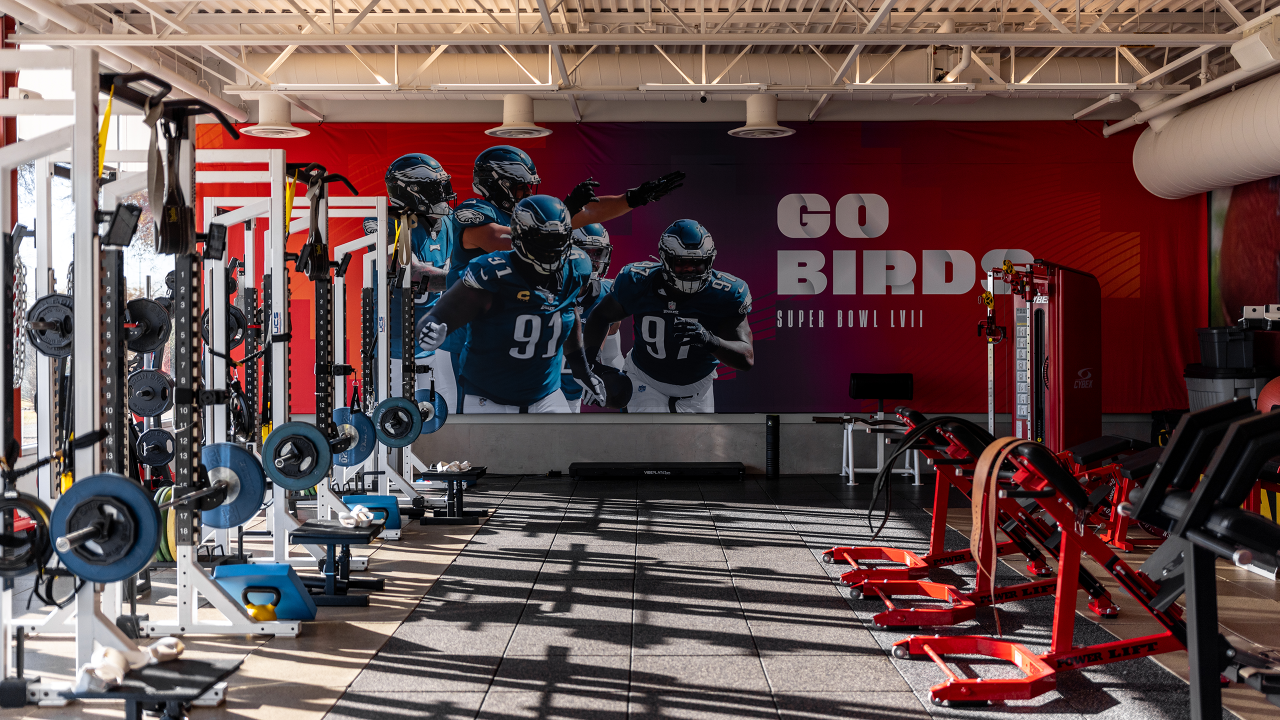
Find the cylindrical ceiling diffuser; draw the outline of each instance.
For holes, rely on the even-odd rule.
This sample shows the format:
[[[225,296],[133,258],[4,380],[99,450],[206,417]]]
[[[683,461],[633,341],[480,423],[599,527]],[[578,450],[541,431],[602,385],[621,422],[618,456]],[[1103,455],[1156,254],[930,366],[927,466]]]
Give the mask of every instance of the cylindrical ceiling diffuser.
[[[783,127],[777,124],[777,97],[771,94],[759,93],[748,97],[746,104],[746,125],[730,130],[729,134],[735,137],[756,139],[784,137],[795,133],[794,129]]]
[[[277,94],[263,94],[258,96],[259,122],[255,125],[243,128],[240,131],[253,136],[278,139],[299,138],[309,135],[309,131],[292,125],[290,119],[290,104],[286,98]]]
[[[485,133],[490,136],[515,139],[543,137],[552,134],[552,130],[534,124],[533,101],[532,96],[521,94],[506,94],[503,100],[503,125],[486,130]]]

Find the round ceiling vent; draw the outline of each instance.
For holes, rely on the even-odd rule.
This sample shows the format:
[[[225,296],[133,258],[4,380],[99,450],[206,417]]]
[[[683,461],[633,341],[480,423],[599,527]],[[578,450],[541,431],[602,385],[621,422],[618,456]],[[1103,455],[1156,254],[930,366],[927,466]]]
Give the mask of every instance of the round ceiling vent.
[[[303,137],[309,135],[309,130],[297,127],[290,123],[290,105],[287,99],[277,94],[263,94],[258,97],[259,113],[259,122],[255,125],[241,128],[240,132],[253,136],[274,139],[286,139]]]
[[[550,135],[553,131],[547,128],[539,126],[534,123],[533,100],[531,96],[522,94],[509,94],[504,96],[503,109],[503,121],[501,125],[484,131],[489,136],[512,139],[523,139],[543,137]]]
[[[749,96],[746,105],[746,125],[728,131],[731,136],[750,139],[765,139],[783,137],[794,134],[795,130],[778,125],[777,120],[777,96],[770,94],[761,93]]]

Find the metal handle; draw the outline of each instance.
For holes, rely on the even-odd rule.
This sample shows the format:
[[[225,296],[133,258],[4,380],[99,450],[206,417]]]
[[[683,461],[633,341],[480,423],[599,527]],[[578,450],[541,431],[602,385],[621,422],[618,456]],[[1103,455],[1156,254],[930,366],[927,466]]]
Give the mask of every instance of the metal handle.
[[[212,495],[223,490],[230,488],[230,483],[225,480],[219,480],[207,488],[190,493],[158,505],[157,510],[164,510]]]
[[[57,539],[55,544],[58,551],[65,553],[88,542],[103,534],[106,528],[106,521],[96,521],[90,525],[61,537]]]

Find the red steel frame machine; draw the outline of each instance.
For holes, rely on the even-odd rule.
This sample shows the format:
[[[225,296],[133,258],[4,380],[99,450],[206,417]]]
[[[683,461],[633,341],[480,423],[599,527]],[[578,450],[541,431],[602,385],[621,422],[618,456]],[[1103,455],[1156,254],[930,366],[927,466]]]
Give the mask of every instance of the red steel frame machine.
[[[989,280],[1001,280],[1011,287],[1013,319],[1013,435],[1019,438],[1039,441],[1055,452],[1101,436],[1102,363],[1101,342],[1101,288],[1096,278],[1088,273],[1038,260],[1022,269],[1007,261],[1002,269],[990,271]],[[988,319],[978,328],[991,347],[1004,336],[990,331],[995,328],[993,303],[990,291],[983,296],[988,306]]]

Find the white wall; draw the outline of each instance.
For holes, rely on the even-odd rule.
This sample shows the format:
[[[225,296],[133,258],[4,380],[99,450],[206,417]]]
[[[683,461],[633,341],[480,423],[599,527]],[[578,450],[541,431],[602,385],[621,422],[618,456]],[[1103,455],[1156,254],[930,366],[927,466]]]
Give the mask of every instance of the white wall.
[[[494,473],[545,473],[549,470],[567,471],[574,461],[669,462],[738,461],[746,465],[749,473],[764,473],[765,456],[765,415],[759,414],[689,416],[612,414],[579,416],[523,416],[517,419],[488,416],[451,416],[439,432],[420,438],[414,445],[415,455],[427,462],[462,460],[487,467]],[[840,469],[841,425],[814,424],[812,414],[783,414],[781,430],[781,473],[786,474],[836,474]],[[1104,432],[1145,440],[1149,437],[1150,417],[1142,415],[1105,415]],[[874,436],[861,432],[854,434],[856,466],[863,467],[875,465]],[[996,429],[1001,435],[1009,433],[1009,415],[1000,416]],[[960,415],[985,427],[986,415]]]

